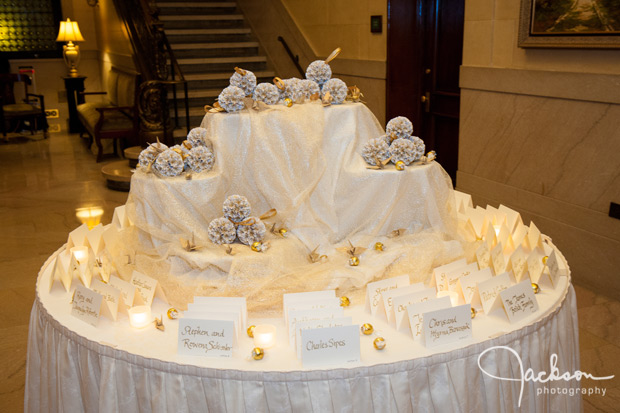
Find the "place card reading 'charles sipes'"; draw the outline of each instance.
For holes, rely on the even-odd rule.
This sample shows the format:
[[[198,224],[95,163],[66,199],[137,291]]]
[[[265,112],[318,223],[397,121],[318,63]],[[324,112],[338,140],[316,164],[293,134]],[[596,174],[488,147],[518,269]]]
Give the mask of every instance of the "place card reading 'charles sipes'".
[[[305,367],[321,365],[336,365],[350,363],[356,363],[360,361],[360,340],[359,325],[354,325],[312,329],[301,330],[301,350],[302,362]]]

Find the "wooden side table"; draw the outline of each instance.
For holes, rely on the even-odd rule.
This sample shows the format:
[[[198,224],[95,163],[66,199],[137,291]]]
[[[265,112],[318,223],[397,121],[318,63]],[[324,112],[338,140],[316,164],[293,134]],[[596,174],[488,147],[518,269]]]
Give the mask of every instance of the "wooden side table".
[[[77,133],[82,132],[82,126],[79,120],[76,106],[85,102],[84,96],[79,93],[85,90],[84,84],[85,76],[79,76],[77,77],[63,77],[65,84],[69,114],[69,133]]]

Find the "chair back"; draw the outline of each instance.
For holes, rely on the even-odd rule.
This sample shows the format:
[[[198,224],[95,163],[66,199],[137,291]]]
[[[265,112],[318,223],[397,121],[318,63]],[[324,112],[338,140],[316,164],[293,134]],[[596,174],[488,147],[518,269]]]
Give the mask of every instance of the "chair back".
[[[0,96],[2,100],[2,105],[13,104],[15,103],[14,84],[17,82],[24,82],[24,98],[28,92],[28,86],[32,84],[32,80],[28,75],[22,74],[7,73],[5,74],[0,74]]]

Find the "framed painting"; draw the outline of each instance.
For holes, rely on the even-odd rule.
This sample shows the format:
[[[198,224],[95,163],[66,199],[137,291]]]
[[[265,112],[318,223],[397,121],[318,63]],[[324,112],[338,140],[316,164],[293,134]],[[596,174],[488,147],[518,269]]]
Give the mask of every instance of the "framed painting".
[[[556,48],[620,48],[620,0],[521,0],[521,9],[519,25],[519,47]]]

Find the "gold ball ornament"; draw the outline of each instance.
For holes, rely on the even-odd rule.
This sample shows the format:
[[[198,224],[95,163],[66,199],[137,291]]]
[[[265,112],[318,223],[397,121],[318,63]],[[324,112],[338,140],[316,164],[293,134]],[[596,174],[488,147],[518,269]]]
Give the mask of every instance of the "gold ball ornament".
[[[364,323],[360,328],[361,332],[365,335],[369,335],[373,333],[374,331],[374,327],[369,323]]]
[[[247,328],[247,335],[251,338],[255,337],[254,336],[254,331],[255,325],[252,325]]]
[[[284,101],[287,107],[291,107],[293,104],[293,103],[292,99],[288,98],[287,97]]]
[[[534,294],[538,294],[540,292],[540,288],[538,284],[534,283],[531,284],[534,292]]]
[[[477,314],[477,310],[475,308],[471,307],[471,319],[474,319],[475,318]]]
[[[384,251],[384,244],[380,242],[376,242],[374,246],[374,249],[378,251]]]
[[[169,308],[167,312],[167,317],[172,320],[175,319],[177,319],[179,314],[177,310],[174,308]]]
[[[343,296],[341,297],[340,298],[340,306],[343,307],[348,307],[350,304],[350,299],[348,297],[344,296]]]
[[[286,228],[280,228],[278,231],[280,235],[284,237],[285,235],[286,237],[287,232],[288,232]]]
[[[396,170],[400,171],[404,171],[406,166],[404,162],[402,161],[397,161],[395,165],[396,169]]]
[[[384,338],[382,337],[377,337],[373,342],[374,348],[378,350],[383,350],[386,346],[386,342]]]
[[[349,260],[349,265],[352,266],[358,266],[360,262],[359,258],[355,256],[352,256]]]
[[[254,242],[251,246],[252,251],[259,252],[263,251],[262,250],[262,243],[257,241],[258,242]]]
[[[252,358],[255,360],[259,360],[263,359],[264,355],[264,351],[262,348],[256,347],[252,350]]]
[[[549,258],[548,256],[544,256],[542,259],[543,264],[546,265],[547,263],[548,258]]]

